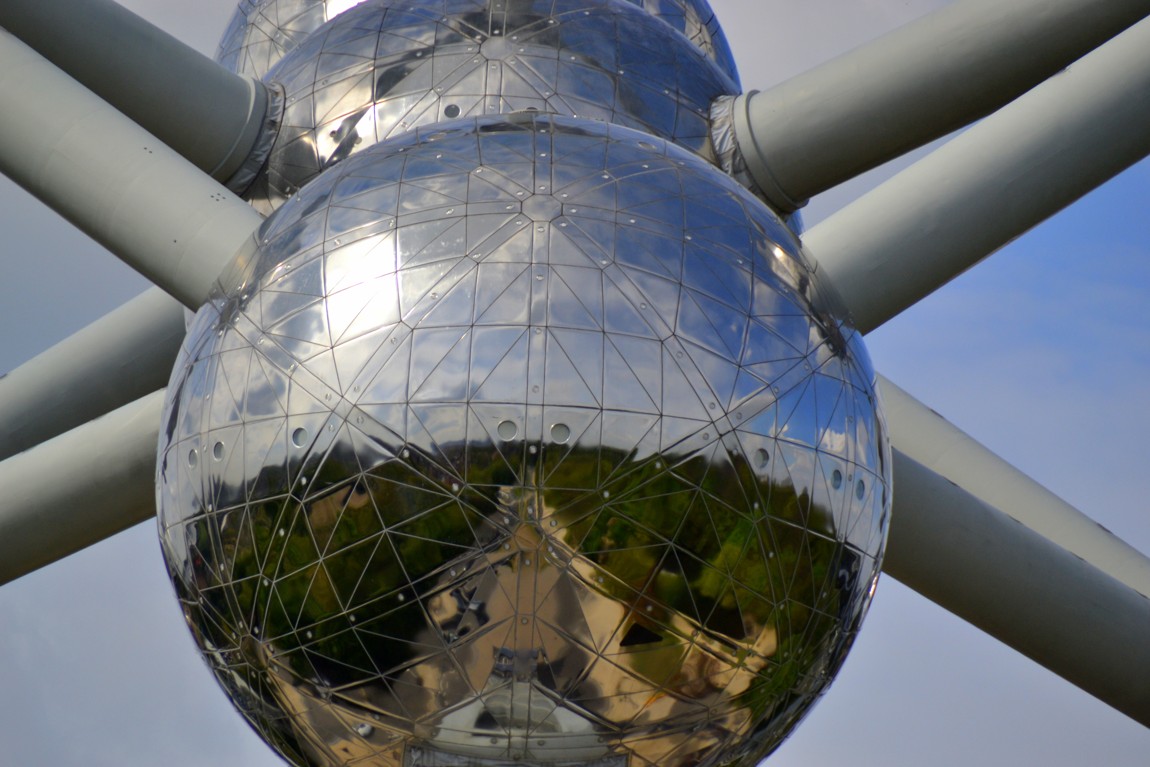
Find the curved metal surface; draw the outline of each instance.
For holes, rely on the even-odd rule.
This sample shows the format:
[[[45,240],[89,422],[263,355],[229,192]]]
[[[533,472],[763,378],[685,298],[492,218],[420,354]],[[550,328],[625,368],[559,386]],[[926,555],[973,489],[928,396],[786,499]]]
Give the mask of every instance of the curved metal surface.
[[[438,0],[417,5],[379,0],[348,9],[282,58],[265,77],[285,89],[286,101],[279,137],[270,154],[266,174],[249,193],[260,210],[272,210],[323,169],[382,140],[417,127],[458,118],[525,111],[578,116],[641,129],[710,157],[710,106],[715,97],[736,92],[736,85],[682,36],[671,33],[665,24],[621,0]]]
[[[347,10],[360,4],[364,0],[242,0],[229,23],[219,47],[216,59],[233,71],[262,79],[284,55],[299,45],[321,26]],[[718,20],[706,0],[624,0],[640,7],[670,25],[693,43],[738,84],[738,75],[732,53]]]
[[[791,232],[749,193],[696,156],[643,133],[586,120],[524,115],[426,127],[362,152],[321,175],[266,222],[259,253],[222,278],[225,289],[197,314],[171,380],[159,452],[160,528],[165,557],[196,638],[226,691],[265,739],[298,764],[493,765],[511,762],[681,766],[757,760],[775,747],[832,680],[863,618],[878,573],[889,506],[889,452],[867,357],[857,334],[837,320]]]

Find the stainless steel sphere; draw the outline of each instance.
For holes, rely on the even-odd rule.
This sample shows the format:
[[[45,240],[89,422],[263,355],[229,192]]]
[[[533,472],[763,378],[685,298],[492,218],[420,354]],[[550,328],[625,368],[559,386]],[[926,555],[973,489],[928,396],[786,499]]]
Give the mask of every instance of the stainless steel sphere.
[[[241,0],[222,36],[215,59],[234,72],[260,79],[287,53],[299,45],[324,24],[364,0]]]
[[[293,49],[324,24],[365,0],[242,0],[229,23],[219,47],[216,59],[233,71],[261,78],[289,51]],[[627,0],[666,22],[692,42],[737,83],[738,74],[728,43],[716,17],[706,0]]]
[[[621,0],[428,0],[414,5],[406,0],[373,0],[347,10],[283,56],[265,77],[285,90],[286,104],[264,174],[248,195],[265,211],[273,209],[323,169],[378,142],[417,127],[460,118],[525,111],[578,116],[638,128],[711,157],[710,106],[717,96],[734,93],[738,88],[686,38],[636,6]]]
[[[716,16],[706,0],[627,0],[634,4],[644,8],[647,12],[669,24],[690,40],[735,83],[739,83],[738,71],[726,37]]]
[[[256,255],[238,263],[194,320],[171,379],[159,449],[158,496],[162,549],[194,636],[225,690],[261,735],[293,764],[481,767],[511,764],[687,767],[756,761],[776,746],[830,682],[856,634],[877,578],[889,506],[890,462],[872,371],[858,334],[842,323],[788,229],[749,193],[692,153],[640,132],[587,120],[522,114],[430,126],[369,148],[323,173],[266,221]]]

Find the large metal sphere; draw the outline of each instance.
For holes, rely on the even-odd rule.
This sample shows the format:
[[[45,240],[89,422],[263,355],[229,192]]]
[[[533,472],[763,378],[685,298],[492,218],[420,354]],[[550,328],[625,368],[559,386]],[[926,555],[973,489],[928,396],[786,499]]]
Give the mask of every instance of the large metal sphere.
[[[222,38],[216,59],[233,71],[261,79],[288,51],[293,49],[325,23],[365,0],[241,0]],[[706,0],[627,0],[666,22],[694,43],[734,81],[738,82],[737,70],[727,40],[715,15]]]
[[[372,0],[345,11],[283,57],[265,77],[285,90],[286,104],[265,174],[249,195],[265,210],[273,209],[323,169],[386,138],[445,120],[527,110],[583,117],[638,128],[711,157],[710,108],[714,99],[738,88],[686,38],[636,6],[619,0],[429,0],[414,5],[406,0]]]
[[[889,458],[870,365],[858,335],[840,321],[789,231],[759,201],[699,157],[648,135],[592,121],[528,116],[458,121],[380,144],[326,171],[266,222],[258,252],[224,277],[221,292],[197,313],[170,382],[159,454],[160,525],[164,554],[196,640],[233,702],[271,744],[295,764],[484,767],[514,763],[680,767],[754,761],[773,749],[830,682],[856,634],[878,574],[889,502]]]

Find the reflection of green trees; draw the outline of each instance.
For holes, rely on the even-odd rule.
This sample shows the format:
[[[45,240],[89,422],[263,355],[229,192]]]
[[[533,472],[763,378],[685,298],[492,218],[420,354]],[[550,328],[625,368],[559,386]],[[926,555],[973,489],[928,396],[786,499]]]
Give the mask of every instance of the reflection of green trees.
[[[245,521],[217,529],[224,560],[231,565],[231,592],[238,610],[225,610],[221,613],[248,616],[248,624],[304,679],[320,678],[333,685],[349,683],[379,672],[372,658],[398,665],[418,652],[412,641],[428,628],[424,613],[414,598],[416,591],[427,589],[436,569],[477,546],[479,518],[440,483],[429,479],[419,459],[377,465],[367,476],[347,476],[355,460],[329,460],[310,486],[323,489],[303,502],[291,497],[249,504]]]
[[[785,628],[801,623],[811,607],[828,601],[819,597],[838,547],[825,530],[810,534],[806,521],[813,516],[828,518],[828,514],[810,515],[810,497],[788,486],[758,481],[740,456],[720,464],[699,456],[669,466],[662,458],[650,458],[603,484],[607,500],[599,493],[557,491],[559,504],[547,503],[561,523],[565,540],[616,578],[617,597],[626,598],[652,591],[666,604],[691,608],[683,611],[701,622],[731,623],[724,611],[738,612],[740,624]],[[548,484],[560,488],[577,488],[597,467],[569,458],[548,477]],[[610,466],[625,466],[626,455],[598,457]],[[786,621],[777,613],[782,602],[788,602]],[[743,639],[743,631],[721,631],[732,638]],[[685,598],[690,595],[697,610]]]
[[[653,606],[645,615],[653,629],[672,625],[672,612],[686,617],[723,643],[735,643],[740,658],[758,652],[760,671],[739,702],[762,716],[776,710],[813,670],[838,628],[838,614],[854,584],[830,584],[842,550],[828,530],[807,530],[808,521],[831,516],[810,508],[810,498],[791,487],[761,480],[740,453],[716,462],[704,456],[636,458],[620,450],[603,449],[570,452],[559,461],[546,453],[529,469],[542,479],[542,515],[557,522],[555,534],[610,576],[599,588],[622,602]],[[201,542],[215,534],[231,585],[203,594],[219,615],[241,616],[300,677],[338,685],[359,681],[400,665],[426,651],[434,637],[418,598],[441,586],[440,570],[490,542],[500,488],[516,484],[511,468],[493,453],[471,454],[466,478],[452,478],[414,450],[403,459],[382,463],[360,477],[354,459],[328,459],[305,503],[288,496],[251,504],[227,523],[199,532]],[[756,648],[755,641],[771,631],[778,645]]]
[[[594,495],[557,491],[557,503],[548,505],[561,523],[566,541],[612,576],[601,586],[614,598],[629,602],[648,600],[656,607],[651,619],[670,626],[664,607],[686,616],[714,634],[739,642],[746,652],[763,632],[774,631],[777,645],[739,702],[761,716],[780,710],[817,665],[838,631],[840,606],[848,602],[853,584],[834,585],[827,581],[843,551],[830,530],[822,529],[812,520],[832,518],[825,510],[812,509],[809,496],[789,486],[760,480],[740,453],[720,462],[697,456],[676,462],[671,457],[632,461],[629,456],[604,449],[591,461],[566,460],[550,472],[548,486],[579,489],[606,466],[616,472]]]

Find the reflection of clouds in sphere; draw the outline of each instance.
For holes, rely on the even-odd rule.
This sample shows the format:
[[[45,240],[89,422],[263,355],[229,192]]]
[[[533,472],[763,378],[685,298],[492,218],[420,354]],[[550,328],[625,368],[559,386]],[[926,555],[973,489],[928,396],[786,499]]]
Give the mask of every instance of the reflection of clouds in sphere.
[[[281,58],[324,24],[347,10],[360,4],[364,0],[242,0],[231,20],[220,43],[217,59],[231,70],[261,79]],[[706,0],[623,0],[639,6],[676,29],[698,47],[734,81],[738,82],[737,70],[727,41],[716,17]]]
[[[688,766],[758,758],[776,746],[834,675],[856,633],[878,571],[888,504],[889,462],[867,357],[856,333],[829,318],[827,301],[787,230],[758,201],[698,157],[637,131],[569,118],[484,118],[425,128],[364,151],[322,174],[266,222],[259,252],[225,279],[226,291],[198,312],[171,381],[160,459],[160,518],[165,555],[199,644],[237,706],[281,753],[300,764],[492,765],[510,762]]]
[[[225,31],[218,48],[216,59],[230,70],[261,79],[287,53],[303,42],[324,24],[350,8],[360,4],[364,0],[241,0]]]
[[[685,36],[703,51],[705,55],[736,83],[740,80],[731,50],[717,18],[706,0],[627,0],[634,4],[644,8],[647,12],[669,24]]]
[[[710,106],[716,97],[736,91],[735,85],[685,38],[634,5],[616,0],[527,0],[506,3],[487,0],[440,0],[413,5],[405,1],[365,3],[344,13],[284,56],[266,76],[285,90],[286,102],[276,142],[270,153],[266,174],[252,191],[253,198],[270,210],[326,167],[377,142],[420,126],[458,118],[531,111],[581,117],[634,127],[711,157]]]

